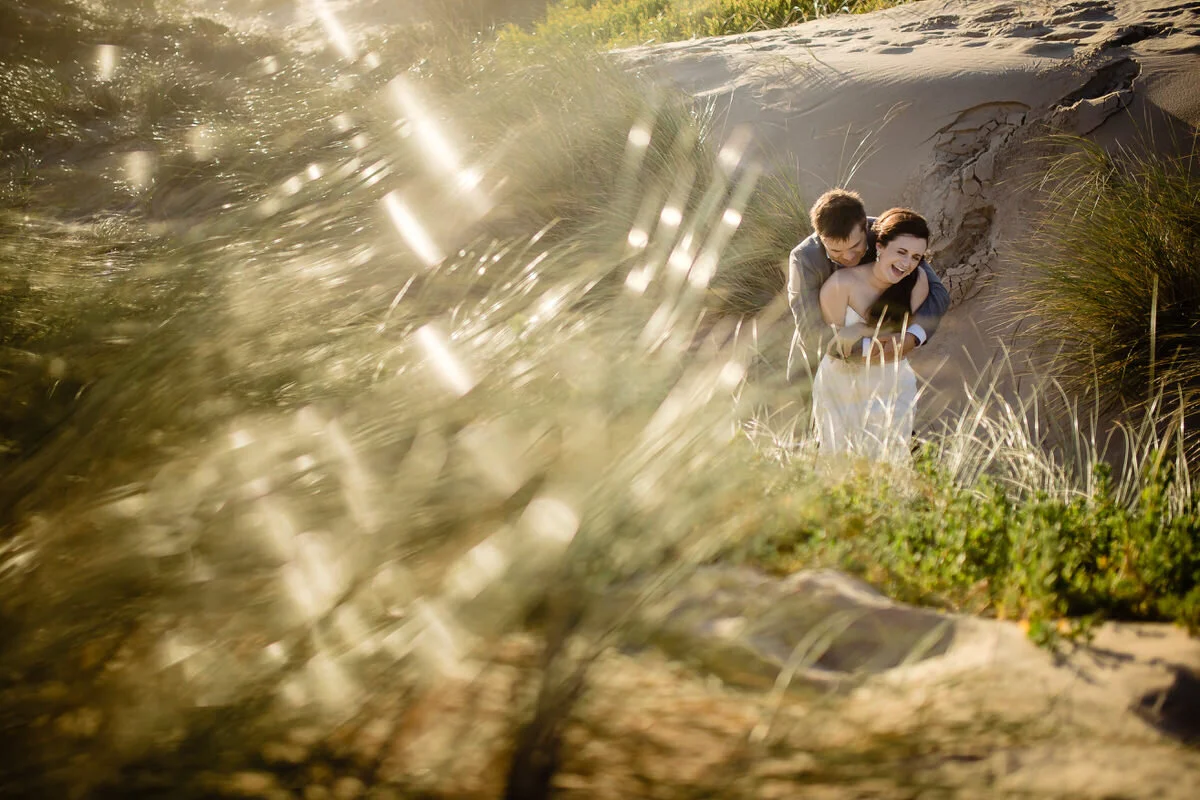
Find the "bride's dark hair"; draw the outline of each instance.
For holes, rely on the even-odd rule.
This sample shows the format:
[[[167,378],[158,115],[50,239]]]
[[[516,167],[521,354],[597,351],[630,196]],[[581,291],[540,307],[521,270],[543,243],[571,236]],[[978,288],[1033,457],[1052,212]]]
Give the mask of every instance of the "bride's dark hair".
[[[918,279],[918,268],[884,291],[870,308],[868,323],[881,325],[881,329],[890,331],[897,330],[904,324],[905,317],[912,317],[911,296]],[[877,218],[871,229],[876,238],[875,245],[877,250],[900,235],[909,235],[929,241],[930,231],[927,221],[918,213],[910,209],[897,207],[887,210]]]

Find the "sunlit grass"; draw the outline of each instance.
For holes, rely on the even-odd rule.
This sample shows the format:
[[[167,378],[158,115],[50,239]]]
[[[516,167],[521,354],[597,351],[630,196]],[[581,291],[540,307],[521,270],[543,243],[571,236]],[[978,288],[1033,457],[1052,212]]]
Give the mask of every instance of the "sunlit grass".
[[[189,725],[196,704],[246,711],[285,696],[342,713],[371,688],[364,676],[398,660],[435,674],[467,671],[488,640],[523,624],[532,609],[564,594],[579,614],[562,623],[596,637],[715,550],[723,529],[700,524],[754,478],[714,467],[730,452],[727,396],[743,373],[748,352],[714,341],[696,348],[696,324],[708,305],[707,284],[747,210],[757,172],[741,143],[714,142],[706,109],[645,85],[596,56],[569,51],[522,62],[483,46],[444,54],[453,69],[414,68],[399,43],[377,42],[375,67],[267,49],[226,77],[205,59],[156,59],[130,40],[113,73],[27,90],[34,114],[57,110],[63,90],[101,108],[78,129],[47,129],[22,143],[29,157],[11,164],[2,268],[15,287],[0,330],[37,373],[13,389],[5,429],[37,433],[14,441],[5,476],[0,621],[7,633],[6,661],[23,687],[54,678],[114,712],[138,697],[151,716],[109,715],[115,739],[153,745],[162,726]],[[159,675],[151,690],[83,669],[79,655],[92,641],[120,646],[140,630],[126,674]],[[37,740],[18,761],[46,781],[59,780],[57,743]],[[645,587],[616,603],[611,589],[647,575]],[[62,136],[87,145],[65,157],[52,149]],[[186,669],[162,671],[162,654],[187,661]]]
[[[1028,284],[1012,302],[1034,321],[1029,330],[1056,359],[1067,392],[1077,396],[1098,395],[1102,404],[1154,417],[1184,411],[1186,446],[1195,448],[1193,407],[1200,387],[1200,322],[1194,299],[1200,292],[1200,266],[1192,246],[1200,226],[1200,185],[1196,177],[1196,151],[1175,158],[1125,148],[1111,153],[1086,140],[1066,137],[1055,141],[1061,152],[1047,162],[1036,240],[1027,249]]]
[[[825,3],[819,0],[637,0],[558,0],[547,7],[545,19],[537,21],[526,31],[511,24],[500,32],[501,41],[519,44],[533,44],[541,41],[564,39],[587,43],[602,48],[624,47],[781,28],[837,13],[864,13],[898,5],[906,0],[853,0],[843,3]]]

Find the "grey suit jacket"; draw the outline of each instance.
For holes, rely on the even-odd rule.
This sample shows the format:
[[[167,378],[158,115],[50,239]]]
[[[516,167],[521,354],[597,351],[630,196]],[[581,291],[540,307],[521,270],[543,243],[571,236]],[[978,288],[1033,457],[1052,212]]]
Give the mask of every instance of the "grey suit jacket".
[[[801,367],[802,359],[810,367],[825,351],[834,336],[833,330],[823,319],[819,305],[820,288],[839,266],[829,259],[819,238],[814,232],[792,250],[789,260],[789,271],[787,287],[789,303],[795,319],[796,328],[788,361],[788,379],[793,378]],[[932,336],[950,305],[949,294],[939,278],[927,262],[923,259],[920,265],[929,280],[930,288],[928,297],[914,315],[913,324],[920,325],[928,336]],[[876,259],[875,235],[870,229],[875,220],[868,217],[868,247],[861,263],[868,263]]]

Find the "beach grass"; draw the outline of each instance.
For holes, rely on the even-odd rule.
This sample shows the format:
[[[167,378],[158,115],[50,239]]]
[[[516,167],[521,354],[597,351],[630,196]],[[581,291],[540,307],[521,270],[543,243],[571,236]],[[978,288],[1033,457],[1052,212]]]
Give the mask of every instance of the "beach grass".
[[[512,25],[504,27],[499,34],[502,41],[525,45],[544,40],[564,39],[582,42],[604,49],[663,43],[700,37],[726,35],[781,28],[837,13],[866,13],[897,5],[906,0],[850,0],[840,3],[816,0],[637,0],[559,0],[548,5],[545,18],[523,27]]]
[[[1200,385],[1200,320],[1194,300],[1200,290],[1200,267],[1193,244],[1200,227],[1200,183],[1197,179],[1195,142],[1165,150],[1131,145],[1109,150],[1083,138],[1063,137],[1050,141],[1056,147],[1039,182],[1040,201],[1035,237],[1022,255],[1030,280],[1013,302],[1034,321],[1027,329],[1049,355],[1058,375],[1073,396],[1098,398],[1103,406],[1134,419],[1143,414],[1164,417],[1184,413],[1183,444],[1193,456],[1197,447],[1195,407]]]

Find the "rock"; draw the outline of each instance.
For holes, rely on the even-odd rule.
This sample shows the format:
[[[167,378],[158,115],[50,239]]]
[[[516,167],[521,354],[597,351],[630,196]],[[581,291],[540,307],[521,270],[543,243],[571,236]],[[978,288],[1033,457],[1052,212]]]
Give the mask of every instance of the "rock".
[[[989,182],[994,178],[995,170],[995,153],[991,151],[985,151],[976,161],[974,167],[974,175],[976,179],[982,183]]]
[[[785,667],[794,671],[790,688],[832,686],[857,680],[860,676],[885,671],[910,659],[918,660],[945,652],[954,636],[954,620],[950,617],[889,601],[863,582],[834,571],[801,572],[780,581],[746,568],[712,567],[700,570],[660,605],[650,609],[643,623],[652,627],[651,640],[669,654],[733,685],[764,690],[772,688]],[[745,620],[739,627],[728,624],[731,619]]]

